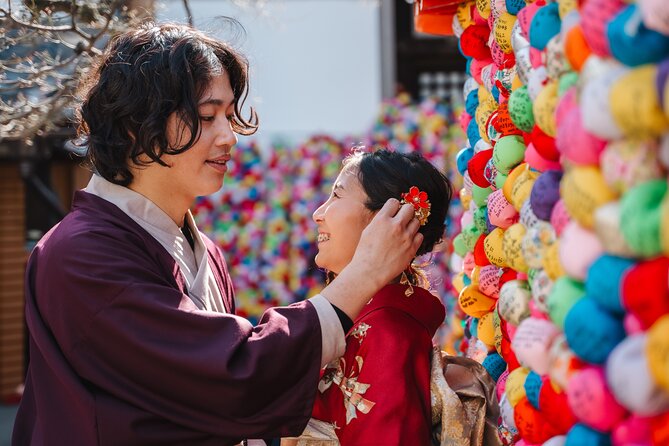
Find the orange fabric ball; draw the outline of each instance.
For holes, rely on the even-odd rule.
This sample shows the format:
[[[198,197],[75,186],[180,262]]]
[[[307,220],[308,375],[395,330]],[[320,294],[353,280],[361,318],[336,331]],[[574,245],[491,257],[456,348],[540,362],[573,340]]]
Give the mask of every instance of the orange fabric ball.
[[[584,37],[582,28],[579,24],[571,28],[567,33],[565,41],[565,54],[571,66],[575,71],[580,72],[583,65],[592,52],[587,43]]]
[[[517,428],[522,438],[527,442],[531,444],[541,444],[551,438],[560,434],[558,430],[548,422],[541,412],[534,408],[525,396],[514,406],[514,420]]]

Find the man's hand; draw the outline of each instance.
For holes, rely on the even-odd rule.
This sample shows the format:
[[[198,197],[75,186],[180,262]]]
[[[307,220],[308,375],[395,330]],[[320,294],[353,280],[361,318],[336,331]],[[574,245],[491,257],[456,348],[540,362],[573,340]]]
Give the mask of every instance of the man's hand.
[[[395,278],[410,264],[423,240],[423,236],[417,232],[420,226],[419,222],[414,216],[414,206],[407,204],[401,206],[397,199],[389,199],[362,233],[357,249],[351,261],[330,285],[320,293],[354,320],[363,307],[376,292]]]

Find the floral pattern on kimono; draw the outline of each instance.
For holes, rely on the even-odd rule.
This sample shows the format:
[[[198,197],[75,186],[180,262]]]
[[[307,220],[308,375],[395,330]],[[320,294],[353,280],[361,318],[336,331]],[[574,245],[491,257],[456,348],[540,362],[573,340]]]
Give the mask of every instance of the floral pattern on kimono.
[[[342,445],[385,445],[430,445],[432,419],[431,415],[430,376],[432,348],[432,338],[445,316],[445,310],[439,299],[422,288],[414,287],[414,294],[407,298],[404,293],[406,286],[394,283],[379,291],[361,313],[347,337],[347,346],[344,356],[326,368],[320,380],[312,418],[338,427],[334,430]]]

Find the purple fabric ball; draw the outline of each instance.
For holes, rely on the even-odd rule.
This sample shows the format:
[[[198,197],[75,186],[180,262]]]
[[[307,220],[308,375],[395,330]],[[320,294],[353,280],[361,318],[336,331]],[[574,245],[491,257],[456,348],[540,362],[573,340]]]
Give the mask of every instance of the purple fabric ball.
[[[530,196],[530,205],[536,217],[541,220],[550,222],[551,212],[554,206],[560,197],[559,193],[560,185],[560,181],[562,177],[562,171],[556,170],[547,170],[540,175],[535,182],[532,188]]]

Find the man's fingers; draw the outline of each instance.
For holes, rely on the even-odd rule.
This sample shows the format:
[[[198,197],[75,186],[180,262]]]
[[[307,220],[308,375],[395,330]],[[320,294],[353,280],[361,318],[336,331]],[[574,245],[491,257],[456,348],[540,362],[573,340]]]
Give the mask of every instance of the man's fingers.
[[[420,228],[420,223],[417,218],[413,218],[408,222],[407,227],[407,229],[412,235],[416,233]]]
[[[387,200],[387,201],[379,211],[377,215],[393,217],[397,214],[400,207],[400,201],[394,198]]]
[[[414,237],[413,239],[413,243],[412,248],[414,253],[416,253],[420,247],[422,243],[424,238],[423,234],[419,233],[417,233]]]
[[[404,225],[408,225],[412,220],[415,220],[414,215],[415,210],[412,204],[403,204],[396,216]]]

